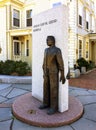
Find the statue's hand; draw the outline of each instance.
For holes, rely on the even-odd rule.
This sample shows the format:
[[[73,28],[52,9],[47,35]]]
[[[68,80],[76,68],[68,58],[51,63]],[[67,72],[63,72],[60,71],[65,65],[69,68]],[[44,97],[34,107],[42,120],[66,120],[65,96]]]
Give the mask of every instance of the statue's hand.
[[[64,75],[64,71],[59,72],[61,73],[60,78],[60,83],[62,80],[62,84],[64,84],[66,80],[66,79]]]
[[[68,75],[67,74],[66,79],[70,79],[70,75]]]
[[[70,69],[69,69],[67,74],[66,79],[70,79]]]
[[[61,75],[60,79],[60,83],[62,80],[62,84],[64,84],[66,80],[64,76]]]

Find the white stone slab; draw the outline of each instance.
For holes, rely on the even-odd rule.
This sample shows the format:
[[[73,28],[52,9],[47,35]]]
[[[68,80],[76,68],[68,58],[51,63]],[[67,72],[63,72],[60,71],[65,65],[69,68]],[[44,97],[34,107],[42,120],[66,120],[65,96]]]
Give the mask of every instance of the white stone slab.
[[[42,67],[44,55],[44,51],[46,47],[49,47],[46,44],[46,39],[48,35],[53,35],[56,39],[56,46],[60,48],[62,52],[63,59],[64,61],[65,75],[66,77],[68,70],[68,9],[66,6],[62,5],[60,6],[59,6],[44,12],[37,15],[32,18],[33,22],[33,28],[32,40],[33,38],[32,45],[33,43],[32,49],[33,53],[32,54],[32,96],[33,96],[42,101],[43,99],[43,72]],[[66,79],[66,82],[63,86],[60,82],[59,87],[59,110],[60,112],[64,112],[64,111],[68,110],[68,82]]]

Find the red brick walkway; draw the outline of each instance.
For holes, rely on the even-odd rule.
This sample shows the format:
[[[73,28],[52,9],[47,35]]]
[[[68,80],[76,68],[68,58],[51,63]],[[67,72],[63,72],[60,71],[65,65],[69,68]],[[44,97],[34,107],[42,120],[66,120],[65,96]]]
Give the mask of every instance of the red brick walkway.
[[[69,85],[72,86],[83,88],[91,89],[96,90],[96,70],[93,71],[88,73],[89,74],[81,75],[80,77],[76,78],[71,78],[69,81]]]

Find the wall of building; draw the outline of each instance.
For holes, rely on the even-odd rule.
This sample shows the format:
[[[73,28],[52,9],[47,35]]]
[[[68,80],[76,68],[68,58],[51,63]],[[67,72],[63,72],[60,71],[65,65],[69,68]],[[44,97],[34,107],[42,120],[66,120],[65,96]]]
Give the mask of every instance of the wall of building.
[[[68,47],[69,55],[68,53],[69,58],[69,62],[70,68],[73,68],[74,63],[75,65],[76,57],[76,48],[77,34],[77,28],[76,30],[77,22],[76,24],[77,18],[77,14],[76,10],[77,12],[76,6],[77,8],[77,4],[76,1],[71,1],[73,2],[70,2],[68,6],[69,6],[69,40]]]
[[[77,7],[76,5],[77,9],[77,14],[76,19],[77,17],[76,23],[77,23],[75,28],[76,28],[77,31],[76,36],[77,34],[76,43],[76,51],[74,50],[76,53],[76,60],[81,57],[78,56],[80,56],[79,53],[79,40],[83,41],[82,42],[82,57],[83,57],[88,61],[91,59],[92,60],[90,57],[92,50],[91,51],[90,46],[91,42],[90,44],[90,39],[88,34],[93,33],[95,33],[96,31],[96,27],[95,23],[96,19],[95,14],[95,9],[93,5],[94,5],[92,1],[91,0],[87,1],[80,0],[76,0],[77,2]],[[82,17],[82,25],[79,24],[79,15],[83,16]],[[88,57],[87,54],[87,49],[86,45],[88,42]],[[86,21],[88,21],[88,30],[86,27]]]
[[[0,46],[2,50],[0,54],[0,60],[6,60],[7,58],[7,52],[6,39],[6,7],[0,7]]]
[[[0,59],[2,60],[11,59],[13,56],[13,52],[12,48],[13,48],[12,38],[13,34],[17,36],[23,36],[26,41],[27,38],[30,39],[30,49],[32,45],[32,30],[30,33],[30,29],[33,27],[26,27],[26,10],[32,9],[32,16],[33,16],[39,13],[59,5],[60,4],[64,4],[68,6],[69,8],[69,26],[68,43],[64,43],[67,44],[68,44],[69,51],[68,55],[70,68],[74,68],[73,67],[79,57],[79,40],[82,40],[82,55],[85,59],[86,57],[86,44],[88,41],[89,49],[88,56],[87,60],[91,60],[92,56],[92,47],[90,47],[90,38],[88,34],[91,33],[96,32],[96,17],[95,13],[96,11],[94,3],[96,1],[92,0],[87,1],[85,0],[74,0],[70,1],[64,0],[39,0],[41,1],[35,0],[28,0],[24,3],[14,2],[8,2],[4,4],[2,1],[2,6],[0,5],[0,46],[2,49],[1,53],[0,54]],[[14,9],[20,10],[20,27],[18,28],[13,27],[12,24],[13,20],[12,19],[13,8]],[[30,65],[31,63],[31,61],[32,51],[31,49],[30,54],[31,56],[27,57],[22,56],[22,60],[26,59],[26,62],[27,60]],[[81,26],[77,23],[79,22],[78,15],[81,14],[82,16],[82,26]],[[86,29],[86,19],[89,23],[89,29]],[[23,51],[25,47],[25,41],[23,41],[24,43],[22,45]]]
[[[15,60],[15,61],[18,60],[16,61],[20,60],[28,62],[28,63],[30,66],[31,68],[32,64],[32,27],[26,27],[26,10],[32,9],[33,5],[33,4],[24,5],[23,3],[23,5],[19,5],[13,2],[13,3],[8,4],[7,7],[7,42],[8,40],[7,44],[8,50],[7,56],[8,54],[8,59]],[[15,9],[20,11],[20,27],[14,27],[13,24],[13,10]],[[20,55],[14,55],[14,37],[18,37],[18,40],[16,41],[20,42]],[[29,40],[29,56],[26,56],[26,41]],[[32,1],[31,2],[32,4]]]
[[[37,4],[33,1],[29,1],[31,2],[25,3],[28,5],[24,5],[22,9],[22,18],[21,16],[22,24],[22,28],[25,28],[26,26],[26,12],[27,10],[31,10],[32,8],[32,16],[33,16],[35,12],[34,13],[34,9],[36,5]]]

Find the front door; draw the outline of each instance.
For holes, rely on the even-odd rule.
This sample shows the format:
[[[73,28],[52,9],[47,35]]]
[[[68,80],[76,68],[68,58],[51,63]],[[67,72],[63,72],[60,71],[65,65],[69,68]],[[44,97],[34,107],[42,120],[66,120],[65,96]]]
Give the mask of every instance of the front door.
[[[18,40],[13,40],[13,60],[17,61],[21,60],[21,42]]]

